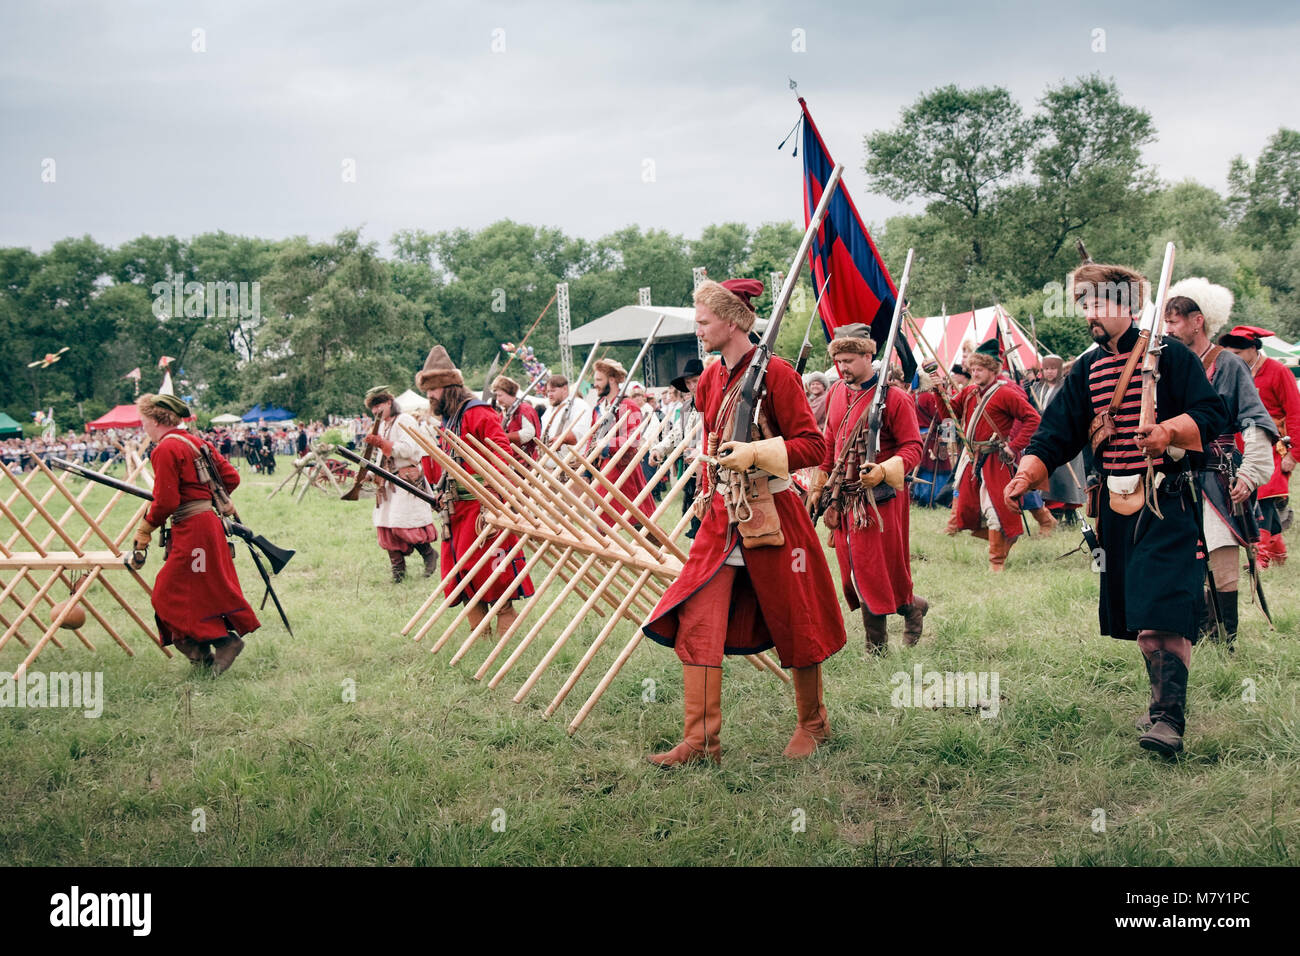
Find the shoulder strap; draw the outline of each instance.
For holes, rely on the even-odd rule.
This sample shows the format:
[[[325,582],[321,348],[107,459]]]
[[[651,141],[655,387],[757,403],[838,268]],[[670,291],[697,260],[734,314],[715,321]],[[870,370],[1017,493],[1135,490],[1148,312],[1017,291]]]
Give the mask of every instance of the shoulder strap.
[[[981,397],[973,415],[971,423],[968,427],[971,439],[974,440],[974,432],[975,426],[987,413],[987,405],[993,396],[1006,382],[1000,379],[995,381],[988,391]],[[995,437],[1000,440],[1002,436],[990,418],[989,423]]]
[[[1131,352],[1118,379],[1108,407],[1109,415],[1114,416],[1124,399],[1130,381],[1138,363],[1142,358],[1146,351],[1150,336],[1148,331],[1144,330],[1139,333],[1138,340]]]
[[[1218,345],[1212,345],[1207,351],[1201,360],[1203,368],[1208,376],[1216,361],[1219,354],[1224,351],[1223,347]]]

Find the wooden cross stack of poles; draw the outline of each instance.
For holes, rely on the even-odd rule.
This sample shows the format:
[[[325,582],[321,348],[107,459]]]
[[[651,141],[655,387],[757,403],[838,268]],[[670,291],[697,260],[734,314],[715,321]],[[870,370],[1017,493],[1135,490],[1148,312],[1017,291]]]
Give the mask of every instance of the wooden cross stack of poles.
[[[104,529],[125,494],[88,481],[75,495],[64,473],[56,473],[33,455],[37,467],[21,477],[0,466],[0,488],[6,490],[0,502],[0,632],[0,655],[13,639],[27,652],[12,677],[18,680],[49,644],[63,648],[56,634],[76,607],[85,610],[129,656],[135,656],[130,646],[88,594],[97,582],[148,638],[169,658],[171,652],[160,643],[147,601],[152,590],[138,572],[124,565],[123,552],[130,549],[132,534],[149,503],[131,497],[123,513],[128,519],[115,534]],[[151,488],[153,479],[147,462],[129,445],[125,452],[128,483],[139,479]],[[81,627],[71,631],[90,651],[96,649]],[[119,587],[113,578],[130,577],[136,584]],[[146,599],[142,612],[131,601],[139,602],[138,585]]]
[[[288,493],[292,495],[297,491],[296,503],[301,503],[309,488],[314,487],[329,496],[332,488],[335,499],[345,493],[328,466],[328,450],[334,446],[319,446],[319,454],[317,449],[308,450],[306,454],[293,462],[293,470],[268,496],[268,500],[272,499],[292,480],[293,486]],[[302,491],[298,491],[299,481],[303,483]]]
[[[517,457],[505,458],[497,447],[439,429],[441,446],[423,435],[412,436],[425,452],[480,501],[481,519],[478,538],[453,567],[441,569],[444,581],[463,573],[462,582],[446,595],[441,585],[410,619],[402,632],[420,642],[451,612],[471,581],[492,562],[486,591],[504,575],[510,576],[504,593],[459,645],[448,663],[454,666],[464,659],[517,591],[519,581],[544,564],[547,572],[473,673],[481,681],[506,652],[510,652],[488,680],[488,687],[497,688],[571,598],[582,601],[579,609],[560,618],[565,624],[514,694],[513,702],[522,702],[561,653],[593,615],[604,621],[546,708],[543,716],[552,717],[621,623],[631,625],[632,633],[567,728],[570,734],[576,732],[642,640],[642,628],[665,590],[681,573],[687,554],[675,543],[690,521],[689,511],[672,525],[684,488],[699,466],[698,458],[681,473],[648,519],[639,509],[691,445],[695,429],[672,450],[633,501],[607,475],[624,475],[639,467],[651,444],[643,439],[649,416],[630,434],[621,418],[603,439],[579,450],[574,446],[549,447],[540,443],[541,457],[534,462],[516,446]],[[431,645],[431,653],[442,651],[470,615],[468,601]],[[789,678],[769,656],[760,653],[746,658],[760,671],[767,669],[788,683]],[[609,461],[597,467],[606,446],[620,433],[626,439]],[[518,575],[511,566],[520,554],[528,555]],[[472,467],[483,483],[469,476],[457,459]],[[507,551],[504,544],[513,534],[518,542]],[[482,556],[468,568],[473,554]]]

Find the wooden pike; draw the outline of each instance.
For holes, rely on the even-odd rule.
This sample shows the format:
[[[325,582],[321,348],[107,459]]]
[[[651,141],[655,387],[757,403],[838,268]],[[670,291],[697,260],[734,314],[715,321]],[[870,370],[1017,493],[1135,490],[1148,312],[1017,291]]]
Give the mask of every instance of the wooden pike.
[[[493,571],[483,585],[482,591],[489,591],[506,569],[511,567],[514,560],[523,549],[528,540],[527,535],[519,538],[511,550],[503,555],[499,550],[494,554],[485,554],[484,558],[491,558],[494,563]],[[466,600],[461,611],[431,648],[431,653],[439,652],[454,632],[467,617],[477,602],[472,598]],[[477,574],[476,570],[467,576],[471,580]]]
[[[552,565],[546,577],[541,584],[537,586],[533,595],[519,612],[516,620],[506,632],[499,637],[498,641],[486,659],[473,676],[475,680],[481,680],[527,617],[541,601],[546,590],[565,566],[574,550],[570,545]]]
[[[493,529],[485,526],[469,549],[464,552],[452,568],[442,575],[439,583],[430,596],[409,620],[400,633],[404,636],[408,635],[411,630],[430,609],[442,593],[441,581],[454,576],[459,573],[472,555],[482,546]]]

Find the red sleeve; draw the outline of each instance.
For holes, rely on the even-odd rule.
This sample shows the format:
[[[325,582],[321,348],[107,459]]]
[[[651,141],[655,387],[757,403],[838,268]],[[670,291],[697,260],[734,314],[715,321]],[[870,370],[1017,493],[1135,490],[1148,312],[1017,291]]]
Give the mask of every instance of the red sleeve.
[[[1008,397],[1005,404],[1016,421],[1007,438],[1008,446],[1018,454],[1022,454],[1028,445],[1042,418],[1029,402],[1022,389],[1017,387],[1013,390],[1003,388]]]
[[[836,453],[836,434],[841,426],[847,409],[846,403],[842,399],[845,394],[843,387],[828,392],[827,399],[827,411],[826,426],[823,433],[826,448],[820,468],[829,474],[834,469]]]
[[[895,445],[892,454],[902,457],[906,471],[911,472],[920,462],[923,448],[918,425],[914,402],[908,394],[898,387],[889,388],[886,402],[889,431]]]
[[[496,445],[504,460],[510,453],[510,444],[500,423],[500,415],[488,406],[478,406],[465,411],[462,422],[462,433],[471,434],[484,444],[488,446]],[[500,471],[507,470],[501,466]]]
[[[634,401],[625,399],[618,408],[618,414],[621,420],[621,424],[617,424],[614,438],[609,443],[607,447],[607,453],[611,455],[616,453],[626,443],[627,439],[641,425],[642,417],[640,408]]]
[[[766,381],[768,400],[765,404],[767,417],[776,430],[785,440],[789,471],[823,464],[827,454],[827,441],[817,424],[803,388],[802,380],[788,361],[774,357],[769,364]]]
[[[153,491],[154,500],[146,512],[146,521],[159,528],[164,522],[180,505],[180,474],[185,452],[180,442],[172,441],[161,441],[155,447],[150,457],[155,479]]]
[[[1296,445],[1300,445],[1300,388],[1293,374],[1281,363],[1277,363],[1275,379],[1277,383],[1280,401],[1284,414],[1286,433]]]

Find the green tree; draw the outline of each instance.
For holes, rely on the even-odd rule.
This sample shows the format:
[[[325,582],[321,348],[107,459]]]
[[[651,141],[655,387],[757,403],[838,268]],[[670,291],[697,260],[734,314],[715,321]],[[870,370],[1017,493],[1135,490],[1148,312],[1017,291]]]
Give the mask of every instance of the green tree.
[[[1296,225],[1300,218],[1300,131],[1282,127],[1270,138],[1253,168],[1239,155],[1233,159],[1229,172],[1229,207],[1243,238],[1256,249],[1267,245],[1283,249],[1290,245]]]

